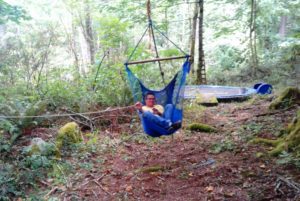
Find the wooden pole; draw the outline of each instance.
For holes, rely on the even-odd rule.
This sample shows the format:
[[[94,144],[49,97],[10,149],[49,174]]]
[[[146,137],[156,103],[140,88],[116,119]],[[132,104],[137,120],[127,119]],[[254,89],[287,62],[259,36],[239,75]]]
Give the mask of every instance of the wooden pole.
[[[153,29],[152,25],[151,14],[151,7],[150,0],[148,0],[147,3],[147,12],[149,24],[149,33],[150,37],[152,34],[152,38],[153,40],[154,46],[156,57],[157,58],[159,58],[158,52],[156,44],[156,42]],[[159,67],[161,76],[162,78],[162,80],[164,84],[165,86],[166,84],[164,77],[164,73],[159,59],[158,61],[157,59]]]
[[[147,0],[147,4],[146,5],[147,9],[148,23],[150,23],[151,19],[151,6],[150,8],[151,4],[150,6],[150,0]],[[148,47],[151,52],[152,47],[151,44],[151,37],[152,39],[151,33],[152,33],[150,29],[152,27],[149,27],[149,34],[148,32],[149,38],[149,42]]]
[[[187,58],[187,56],[177,56],[175,57],[158,58],[152,59],[137,61],[132,61],[125,64],[129,65],[138,64],[147,63],[159,61],[165,61],[169,60],[180,59]]]

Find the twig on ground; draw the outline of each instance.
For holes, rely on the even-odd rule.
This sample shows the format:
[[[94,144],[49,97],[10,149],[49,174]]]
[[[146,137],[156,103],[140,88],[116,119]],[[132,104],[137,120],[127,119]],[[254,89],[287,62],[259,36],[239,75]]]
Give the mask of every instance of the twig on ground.
[[[46,199],[59,188],[57,186],[53,188],[44,196],[44,199]]]
[[[282,181],[288,185],[290,187],[296,190],[298,192],[296,193],[300,193],[300,184],[295,182],[290,179],[287,179],[282,177],[278,177],[278,179],[276,180]]]
[[[44,185],[49,186],[50,186],[52,185],[44,181],[41,180],[37,181]]]
[[[159,176],[156,177],[163,181],[165,181],[165,179]]]
[[[91,180],[94,182],[106,193],[111,196],[111,192],[110,194],[100,183],[95,180]]]
[[[98,201],[99,199],[99,198],[95,191],[93,189],[92,191],[93,193],[97,199]]]
[[[97,177],[96,181],[100,181],[102,179],[104,179],[102,178],[108,174],[106,173],[104,174],[98,178]]]
[[[297,107],[297,105],[294,105],[285,109],[278,110],[273,112],[269,112],[257,114],[246,118],[240,119],[234,122],[234,123],[239,122],[247,121],[248,120],[253,118],[254,117],[259,117],[264,116],[273,115],[287,111],[295,107]]]
[[[85,186],[86,185],[91,181],[89,180],[80,185],[77,189],[78,190]]]
[[[191,186],[185,185],[179,188],[177,188],[177,190],[181,190],[185,188],[189,188]]]
[[[276,185],[274,189],[275,192],[280,192],[283,196],[284,194],[284,193],[280,188],[284,182],[288,187],[289,187],[293,189],[295,193],[295,195],[294,199],[297,200],[300,196],[300,184],[288,178],[284,178],[280,176],[279,176],[276,181]]]
[[[90,127],[92,133],[93,131],[95,126],[94,125],[93,121],[88,117],[82,114],[77,113],[69,109],[63,109],[66,111],[71,113],[72,114],[76,114],[76,116],[78,116],[85,120],[86,122],[87,123],[78,120],[73,117],[74,116],[69,116],[71,119],[77,122],[86,126]]]
[[[71,116],[69,116],[69,118],[78,123],[86,126],[92,129],[90,130],[93,131],[94,130],[92,126],[91,128],[91,125],[81,121]]]
[[[281,181],[277,179],[276,183],[277,183],[274,190],[276,193],[279,192],[283,195],[284,193],[280,188],[280,187],[282,183]]]
[[[214,159],[210,158],[209,159],[205,161],[201,161],[200,163],[196,164],[191,167],[190,168],[190,169],[194,169],[199,168],[205,166],[214,164],[216,161]]]
[[[287,108],[279,110],[272,112],[263,113],[255,115],[255,117],[265,116],[270,115],[272,115],[284,112],[289,110],[295,107],[297,107],[297,105],[292,105],[294,106],[291,106]]]

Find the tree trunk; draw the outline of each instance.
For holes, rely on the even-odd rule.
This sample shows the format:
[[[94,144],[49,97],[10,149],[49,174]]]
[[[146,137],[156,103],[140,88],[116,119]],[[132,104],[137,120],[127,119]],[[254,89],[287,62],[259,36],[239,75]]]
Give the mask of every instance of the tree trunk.
[[[169,33],[167,32],[169,32],[169,28],[168,15],[167,10],[168,12],[167,6],[165,9],[165,16],[166,30],[165,29],[167,37]],[[166,47],[169,48],[169,41],[166,41]]]
[[[37,68],[38,72],[36,84],[36,88],[39,88],[40,83],[43,70],[47,61],[51,51],[50,47],[52,43],[54,36],[54,34],[52,34],[47,45],[47,48],[44,54],[42,55],[40,64],[40,68],[38,71],[39,65]]]
[[[73,64],[76,70],[76,78],[78,78],[79,79],[81,74],[80,69],[80,63],[79,59],[78,50],[76,42],[77,28],[75,23],[75,19],[73,13],[71,13],[72,18],[71,23],[71,32],[70,34],[66,27],[63,23],[61,19],[61,23],[63,26],[64,30],[64,34],[65,34],[68,41],[69,45],[70,56],[74,58]]]
[[[86,34],[85,34],[88,47],[89,56],[90,60],[90,64],[94,64],[95,63],[94,61],[95,49],[94,44],[94,40],[92,26],[92,22],[90,14],[90,7],[89,0],[87,0],[85,3],[85,28]]]
[[[198,48],[199,55],[198,53],[197,76],[196,83],[199,84],[206,84],[205,64],[204,56],[203,43],[203,20],[204,14],[203,16],[204,8],[204,0],[200,0],[199,3],[199,26],[198,31],[199,29],[198,45],[199,43]]]
[[[258,68],[259,63],[258,59],[257,48],[257,31],[256,26],[257,10],[257,1],[255,0],[254,3],[255,3],[254,6],[254,18],[253,23],[254,27],[253,25],[254,31],[254,55],[256,67]]]
[[[76,43],[76,26],[74,22],[74,20],[72,20],[72,32],[71,34],[67,34],[68,38],[69,38],[70,48],[71,51],[73,55],[74,59],[74,65],[77,71],[77,75],[79,79],[81,73],[80,72],[80,68],[78,52]],[[66,29],[65,31],[67,33],[68,33]]]
[[[190,48],[191,60],[191,71],[193,75],[195,71],[194,72],[194,68],[193,65],[194,67],[195,55],[195,42],[196,42],[195,40],[197,24],[198,10],[199,9],[198,4],[195,4],[194,8],[193,17],[191,33],[190,38],[191,50]]]
[[[281,19],[279,31],[279,34],[281,38],[285,38],[287,30],[286,31],[287,27],[286,28],[287,24],[287,16],[282,16]]]
[[[256,41],[256,17],[257,9],[256,0],[251,0],[251,8],[250,17],[249,30],[250,28],[249,37],[249,43],[251,55],[251,59],[250,63],[252,70],[252,76],[255,77],[257,72],[258,64],[257,48]]]

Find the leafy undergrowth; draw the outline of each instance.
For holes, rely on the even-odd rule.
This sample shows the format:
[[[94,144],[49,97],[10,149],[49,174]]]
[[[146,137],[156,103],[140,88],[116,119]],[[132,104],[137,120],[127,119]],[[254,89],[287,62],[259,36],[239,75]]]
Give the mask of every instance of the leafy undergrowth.
[[[207,108],[186,103],[185,118],[183,128],[172,137],[150,138],[143,134],[137,123],[123,123],[115,133],[109,130],[97,131],[84,135],[84,142],[65,148],[60,159],[43,156],[45,157],[22,156],[22,147],[29,141],[29,136],[22,137],[15,148],[14,155],[3,159],[4,163],[0,163],[1,175],[7,180],[0,180],[0,192],[8,198],[25,197],[29,200],[170,200],[294,200],[300,199],[297,184],[300,180],[300,165],[297,167],[297,160],[287,153],[283,153],[279,158],[273,158],[266,154],[270,147],[247,143],[255,137],[274,138],[280,135],[296,113],[296,107],[276,113],[269,113],[268,109],[269,103],[267,99],[259,99],[242,103],[229,103]],[[192,132],[186,129],[190,123],[204,123],[212,126],[217,129],[215,133]],[[55,129],[44,129],[40,128],[33,131],[31,137],[39,137],[52,141],[56,134]],[[27,180],[21,178],[20,174],[27,176]]]

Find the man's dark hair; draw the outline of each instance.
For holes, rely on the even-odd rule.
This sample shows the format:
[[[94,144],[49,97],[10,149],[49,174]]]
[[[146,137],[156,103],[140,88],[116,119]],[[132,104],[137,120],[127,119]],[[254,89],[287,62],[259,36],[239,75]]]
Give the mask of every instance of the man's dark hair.
[[[144,95],[144,99],[146,99],[149,95],[153,95],[155,98],[155,94],[152,92],[148,92]]]

